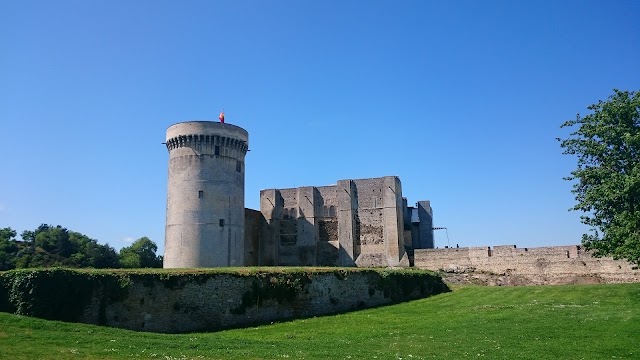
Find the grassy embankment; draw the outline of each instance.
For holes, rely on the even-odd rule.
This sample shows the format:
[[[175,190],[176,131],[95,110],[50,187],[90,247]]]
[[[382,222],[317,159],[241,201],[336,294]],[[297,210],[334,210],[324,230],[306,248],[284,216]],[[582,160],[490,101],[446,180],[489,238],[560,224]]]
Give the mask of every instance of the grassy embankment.
[[[144,333],[80,324],[55,322],[0,313],[0,359],[237,359],[282,358],[381,359],[402,359],[482,357],[496,359],[569,359],[640,358],[640,284],[611,285],[540,286],[534,287],[461,287],[452,292],[413,302],[344,314],[213,333],[198,333],[175,335]]]

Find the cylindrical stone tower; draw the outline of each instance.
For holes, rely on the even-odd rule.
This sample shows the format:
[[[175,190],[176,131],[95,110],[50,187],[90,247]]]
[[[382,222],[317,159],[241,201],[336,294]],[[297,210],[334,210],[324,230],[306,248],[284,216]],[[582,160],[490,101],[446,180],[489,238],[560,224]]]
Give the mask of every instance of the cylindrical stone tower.
[[[167,205],[164,264],[164,268],[183,268],[233,266],[244,266],[244,195],[245,155],[248,150],[248,131],[231,124],[207,121],[191,121],[174,124],[167,129],[166,144],[169,154]]]

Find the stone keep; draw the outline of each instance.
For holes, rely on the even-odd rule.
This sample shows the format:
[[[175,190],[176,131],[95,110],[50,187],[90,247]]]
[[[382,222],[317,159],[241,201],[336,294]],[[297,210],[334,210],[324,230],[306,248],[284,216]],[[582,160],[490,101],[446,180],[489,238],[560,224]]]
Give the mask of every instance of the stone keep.
[[[183,268],[233,266],[244,266],[244,235],[245,229],[244,196],[245,156],[248,149],[248,131],[231,124],[206,121],[190,121],[175,124],[169,127],[166,134],[166,145],[169,152],[168,183],[165,241],[164,268]]]

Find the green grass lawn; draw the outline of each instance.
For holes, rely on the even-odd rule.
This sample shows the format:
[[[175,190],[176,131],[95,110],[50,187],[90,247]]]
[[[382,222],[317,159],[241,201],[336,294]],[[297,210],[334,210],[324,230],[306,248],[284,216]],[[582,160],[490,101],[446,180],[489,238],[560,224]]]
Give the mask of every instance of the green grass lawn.
[[[48,321],[0,313],[0,359],[316,359],[422,359],[426,358],[557,359],[601,359],[640,358],[640,284],[610,285],[535,286],[521,287],[484,287],[466,286],[457,288],[452,292],[413,302],[344,314],[213,333],[197,333],[176,335],[144,333],[87,325]]]

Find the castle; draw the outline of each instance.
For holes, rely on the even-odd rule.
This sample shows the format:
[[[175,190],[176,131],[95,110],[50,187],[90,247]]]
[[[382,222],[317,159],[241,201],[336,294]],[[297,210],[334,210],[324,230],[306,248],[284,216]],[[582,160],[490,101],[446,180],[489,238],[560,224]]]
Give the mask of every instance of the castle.
[[[433,247],[432,212],[428,201],[419,201],[416,207],[407,207],[407,199],[403,198],[400,180],[394,176],[376,178],[348,180],[339,180],[336,185],[316,187],[312,186],[289,189],[276,189],[262,190],[260,194],[260,213],[247,210],[247,218],[251,218],[251,228],[247,227],[247,247],[244,252],[249,256],[244,263],[262,265],[310,266],[361,266],[368,267],[391,266],[409,266],[411,250],[419,246]],[[255,227],[262,221],[266,221],[266,226]]]
[[[577,245],[518,249],[514,246],[434,249],[433,228],[433,213],[429,201],[418,201],[415,207],[407,206],[407,199],[403,197],[400,179],[394,176],[365,179],[346,179],[329,186],[309,186],[287,189],[269,189],[260,191],[260,210],[244,209],[244,194],[245,156],[249,148],[248,132],[236,125],[207,121],[192,121],[174,124],[167,129],[166,146],[169,152],[169,161],[164,268],[187,268],[233,266],[311,266],[414,267],[458,273],[476,272],[507,275],[533,283],[564,282],[617,282],[640,281],[640,272],[625,261],[608,258],[593,258]]]
[[[433,248],[432,211],[429,201],[420,201],[411,208],[403,197],[400,179],[394,176],[367,179],[339,180],[336,185],[262,190],[260,194],[260,211],[244,208],[244,158],[248,150],[248,132],[240,127],[223,122],[192,121],[174,124],[167,129],[166,146],[169,152],[169,160],[164,268],[272,265],[299,266],[410,266],[412,250],[416,248]]]

